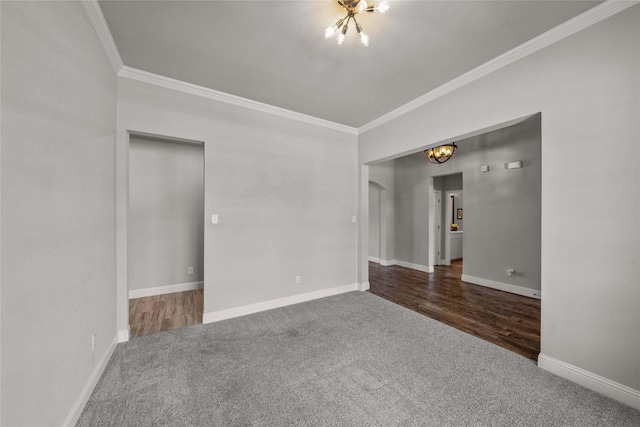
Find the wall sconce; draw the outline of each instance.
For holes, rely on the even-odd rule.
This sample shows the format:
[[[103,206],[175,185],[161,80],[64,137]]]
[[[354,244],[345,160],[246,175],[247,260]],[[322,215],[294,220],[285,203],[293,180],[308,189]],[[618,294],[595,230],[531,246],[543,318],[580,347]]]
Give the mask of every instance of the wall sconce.
[[[431,163],[440,164],[444,163],[450,159],[453,155],[457,148],[457,146],[452,141],[452,143],[439,146],[428,149],[424,151],[425,154]]]

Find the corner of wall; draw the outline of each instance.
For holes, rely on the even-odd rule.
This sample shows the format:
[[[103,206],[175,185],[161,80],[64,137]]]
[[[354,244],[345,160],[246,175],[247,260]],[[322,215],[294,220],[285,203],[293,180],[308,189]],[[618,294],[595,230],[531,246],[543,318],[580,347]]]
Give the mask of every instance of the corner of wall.
[[[63,426],[75,426],[83,411],[85,406],[89,399],[97,383],[105,369],[119,342],[119,331],[113,338],[105,353],[103,355],[89,377],[79,396],[75,402],[71,410],[63,423]]]

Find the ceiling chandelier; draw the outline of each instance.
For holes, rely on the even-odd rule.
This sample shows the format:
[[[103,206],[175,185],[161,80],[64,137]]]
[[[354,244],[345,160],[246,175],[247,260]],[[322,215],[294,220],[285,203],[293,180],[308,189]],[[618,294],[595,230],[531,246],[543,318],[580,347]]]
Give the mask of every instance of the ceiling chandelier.
[[[444,163],[450,159],[453,155],[457,148],[454,142],[431,148],[424,151],[425,154],[431,163],[440,164]]]
[[[356,20],[355,15],[360,13],[369,12],[369,13],[376,12],[384,13],[389,10],[389,4],[387,1],[383,1],[375,6],[369,6],[366,0],[337,0],[335,1],[347,11],[347,15],[343,18],[339,19],[333,26],[328,27],[325,31],[325,37],[329,38],[338,32],[337,41],[339,45],[343,44],[348,29],[348,25],[352,19],[353,21],[361,42],[364,46],[369,46],[369,36],[365,34],[362,28]]]

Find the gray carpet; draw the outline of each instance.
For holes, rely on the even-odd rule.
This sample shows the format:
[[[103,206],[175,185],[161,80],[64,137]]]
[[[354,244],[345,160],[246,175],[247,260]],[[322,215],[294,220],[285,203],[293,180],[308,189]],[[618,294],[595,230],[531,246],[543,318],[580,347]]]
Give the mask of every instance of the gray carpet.
[[[193,326],[134,339],[118,346],[77,424],[81,426],[431,426],[487,425],[500,426],[640,426],[640,412],[538,369],[532,361],[389,302],[369,293],[354,292],[211,324]]]

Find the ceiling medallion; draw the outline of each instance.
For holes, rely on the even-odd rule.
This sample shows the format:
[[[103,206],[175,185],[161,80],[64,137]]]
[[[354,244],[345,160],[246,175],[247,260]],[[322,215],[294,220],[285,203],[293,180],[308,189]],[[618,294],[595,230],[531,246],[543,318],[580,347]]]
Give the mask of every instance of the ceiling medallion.
[[[325,37],[329,38],[338,32],[337,41],[339,45],[343,44],[348,28],[348,24],[352,19],[356,27],[356,30],[360,38],[361,43],[365,46],[369,46],[369,36],[365,34],[362,28],[356,20],[355,15],[360,13],[369,12],[369,13],[376,12],[384,13],[389,10],[389,4],[387,1],[383,1],[375,6],[369,6],[366,0],[337,0],[335,1],[347,11],[347,15],[343,18],[339,19],[333,26],[328,27],[325,31]]]
[[[440,164],[444,163],[450,159],[453,155],[457,148],[456,144],[452,142],[452,143],[430,148],[424,151],[429,161],[435,164]]]

